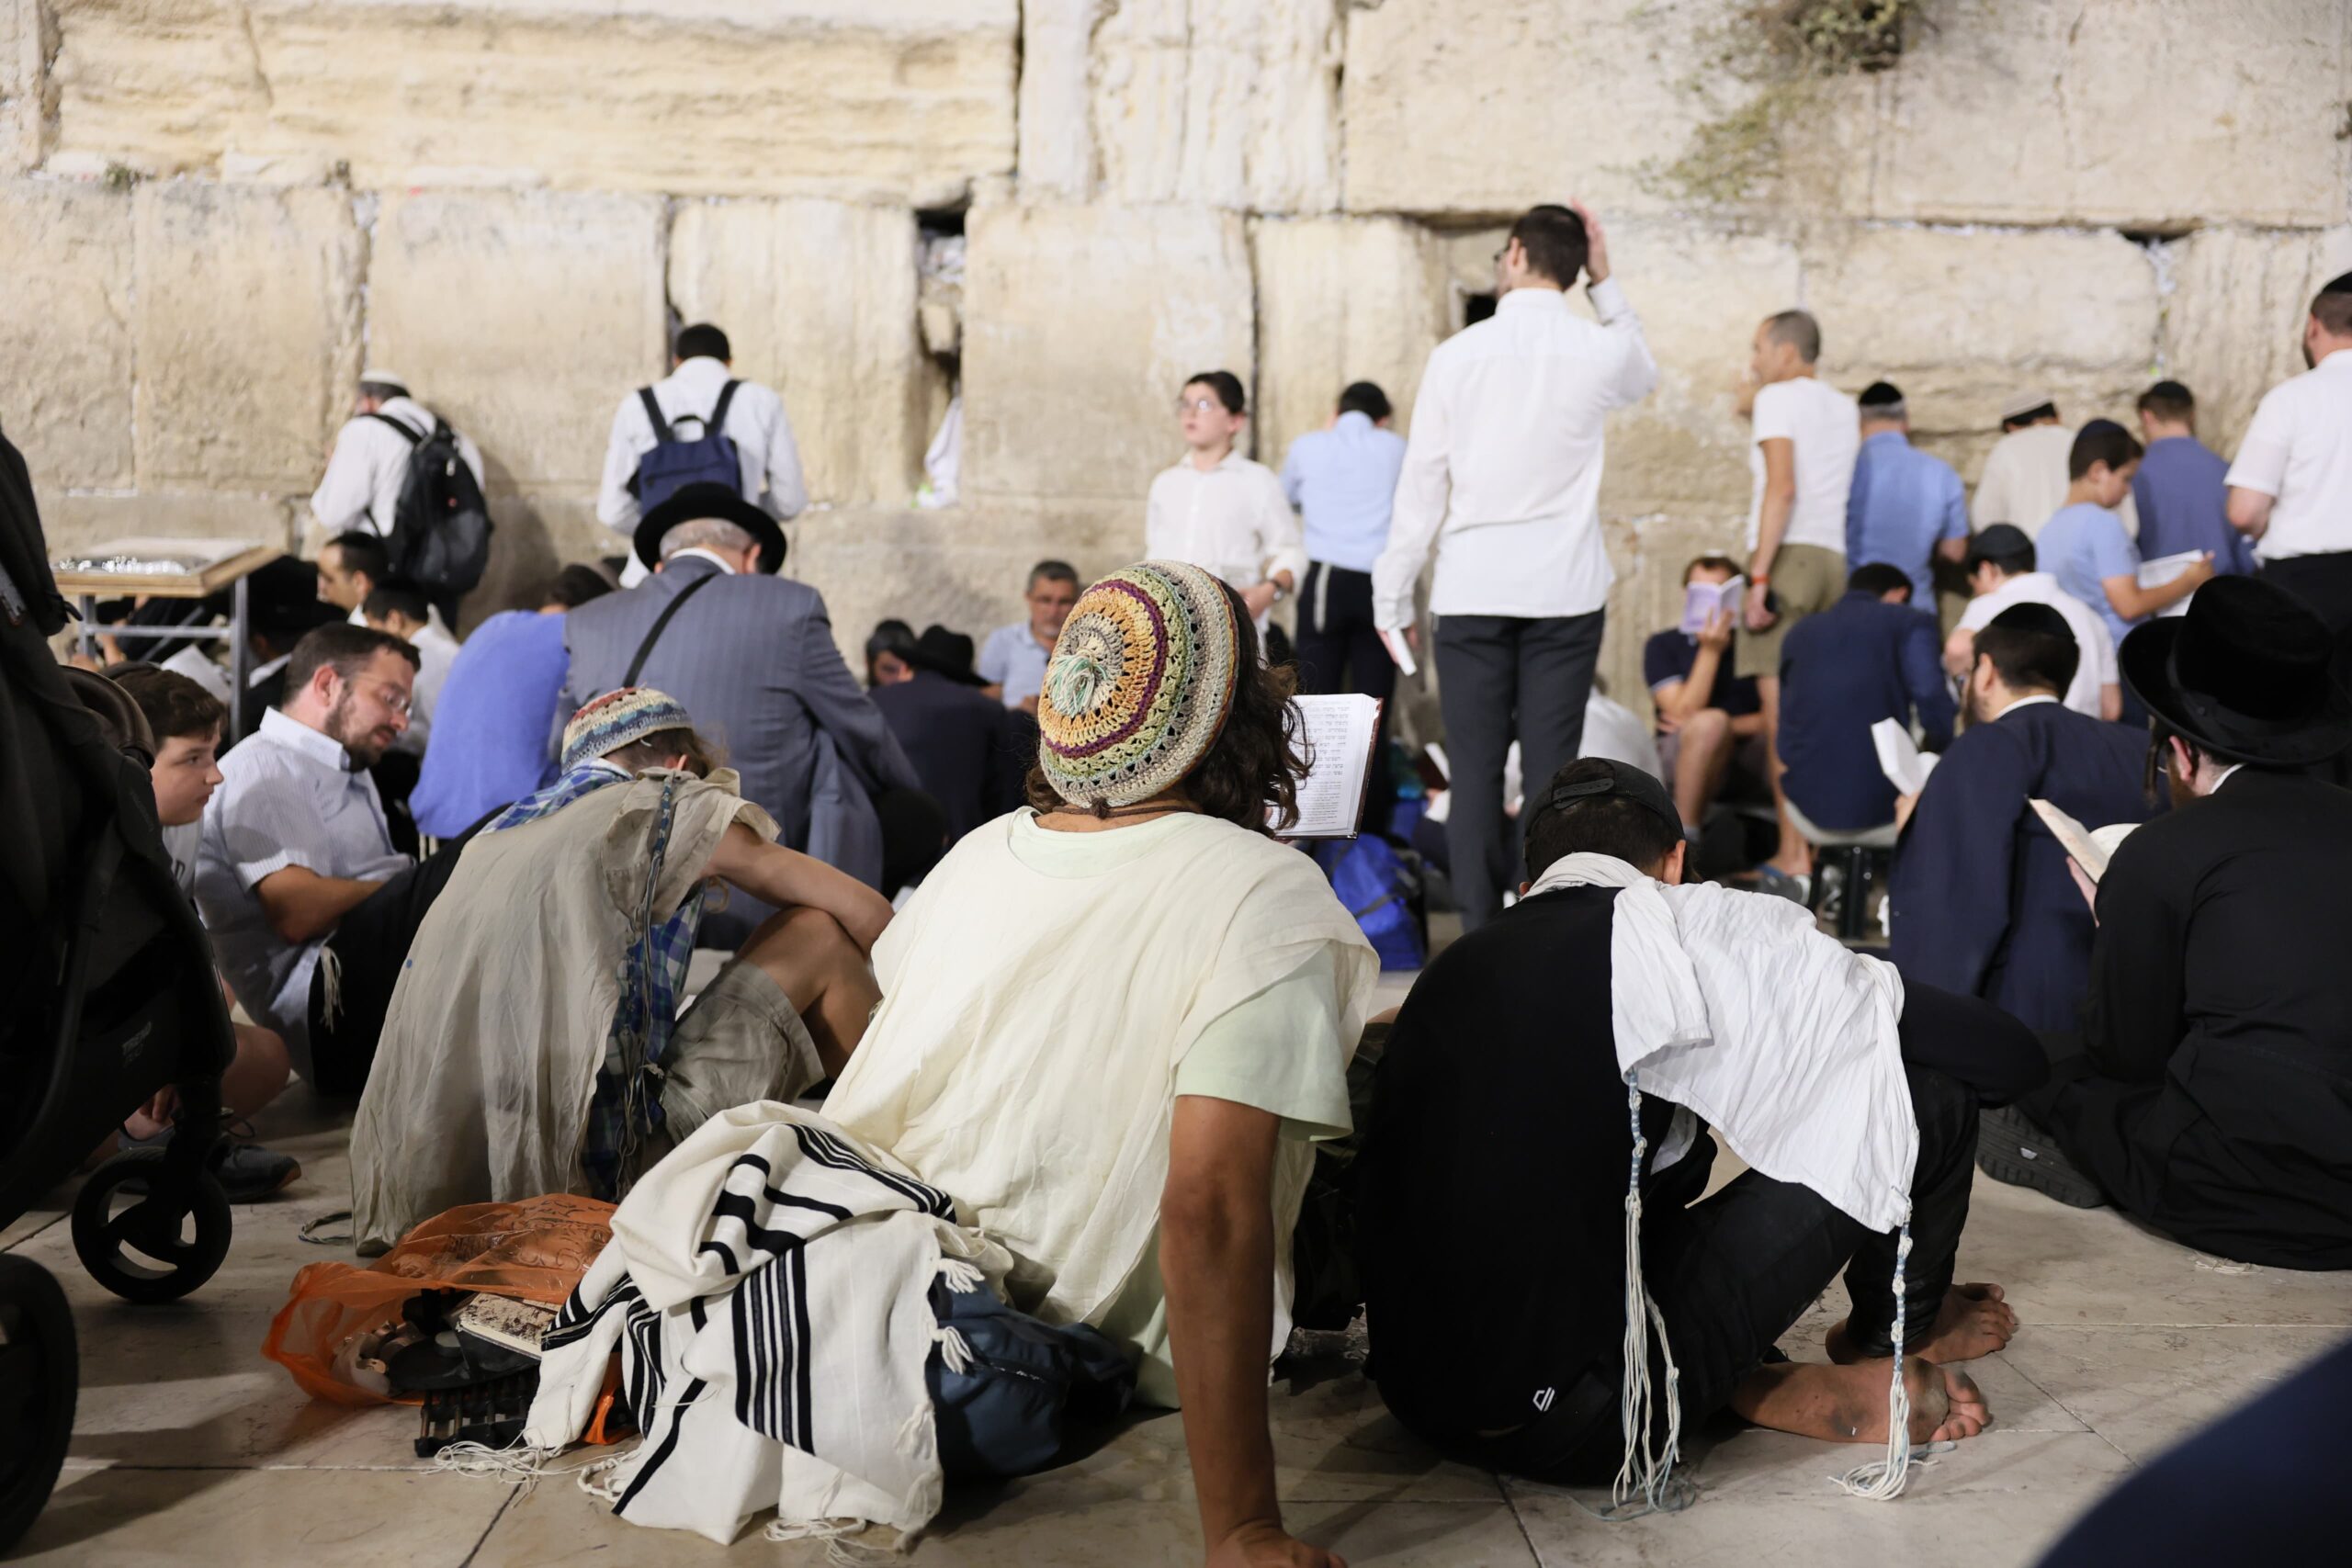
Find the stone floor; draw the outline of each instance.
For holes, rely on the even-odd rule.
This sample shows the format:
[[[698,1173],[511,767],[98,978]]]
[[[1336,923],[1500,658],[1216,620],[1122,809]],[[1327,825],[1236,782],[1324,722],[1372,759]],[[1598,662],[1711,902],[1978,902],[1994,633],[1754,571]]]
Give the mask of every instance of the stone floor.
[[[1757,1430],[1708,1430],[1690,1446],[1702,1500],[1685,1514],[1615,1525],[1596,1521],[1563,1489],[1507,1480],[1437,1458],[1402,1431],[1340,1354],[1285,1371],[1272,1399],[1281,1494],[1293,1529],[1362,1564],[1851,1564],[1985,1568],[2024,1563],[2112,1483],[2176,1438],[2352,1332],[2352,1274],[2304,1275],[2219,1262],[2145,1233],[2111,1212],[2081,1213],[1980,1180],[1961,1277],[2003,1281],[2024,1325],[2009,1349],[1973,1367],[1997,1417],[1992,1429],[1915,1474],[1908,1495],[1891,1506],[1846,1500],[1827,1479],[1866,1454]],[[746,1538],[732,1548],[618,1522],[567,1481],[531,1487],[425,1472],[408,1447],[416,1421],[408,1408],[352,1412],[310,1403],[257,1348],[300,1266],[344,1253],[299,1241],[300,1223],[342,1205],[347,1192],[346,1123],[317,1113],[299,1089],[260,1129],[305,1162],[305,1179],[273,1203],[238,1209],[236,1247],[218,1278],[183,1303],[138,1309],[105,1294],[78,1269],[61,1212],[40,1210],[0,1233],[0,1244],[49,1267],[66,1284],[82,1337],[82,1402],[67,1469],[49,1509],[18,1551],[25,1562],[110,1565],[222,1561],[255,1568],[516,1568],[527,1564],[821,1562],[821,1552]],[[958,1495],[912,1560],[933,1567],[1197,1564],[1200,1551],[1179,1418],[1136,1420],[1080,1463],[989,1492]],[[1821,1330],[1844,1309],[1837,1291],[1785,1342],[1792,1356],[1818,1359]]]

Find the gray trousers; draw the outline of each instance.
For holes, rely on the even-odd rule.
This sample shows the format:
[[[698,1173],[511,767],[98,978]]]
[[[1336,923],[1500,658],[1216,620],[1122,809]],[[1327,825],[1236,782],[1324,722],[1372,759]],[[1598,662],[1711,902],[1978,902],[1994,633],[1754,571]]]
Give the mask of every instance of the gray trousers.
[[[1505,814],[1502,788],[1506,754],[1514,738],[1521,743],[1525,795],[1538,798],[1555,773],[1577,755],[1603,634],[1604,610],[1576,616],[1535,618],[1484,615],[1444,615],[1436,623],[1435,655],[1453,794],[1446,825],[1451,880],[1466,931],[1500,913],[1504,893],[1521,880],[1519,824]]]

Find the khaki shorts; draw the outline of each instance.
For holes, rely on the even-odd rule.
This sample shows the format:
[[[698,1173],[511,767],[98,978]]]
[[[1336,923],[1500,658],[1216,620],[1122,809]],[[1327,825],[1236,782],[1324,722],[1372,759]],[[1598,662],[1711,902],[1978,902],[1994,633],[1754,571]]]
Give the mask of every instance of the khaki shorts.
[[[1774,558],[1770,589],[1779,606],[1779,616],[1769,630],[1758,633],[1742,626],[1735,639],[1734,658],[1735,672],[1737,676],[1779,678],[1783,640],[1790,628],[1807,615],[1828,609],[1844,594],[1846,573],[1843,553],[1807,545],[1783,545]]]
[[[783,987],[761,966],[740,956],[730,959],[674,1024],[663,1063],[662,1128],[640,1148],[640,1168],[648,1168],[716,1114],[740,1105],[763,1100],[791,1101],[818,1083],[825,1073],[813,1042]]]

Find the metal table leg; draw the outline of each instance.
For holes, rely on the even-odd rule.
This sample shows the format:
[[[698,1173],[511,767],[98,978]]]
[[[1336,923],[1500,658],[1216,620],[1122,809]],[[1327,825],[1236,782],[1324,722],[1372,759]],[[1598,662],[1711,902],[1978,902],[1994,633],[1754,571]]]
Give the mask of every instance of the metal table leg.
[[[232,641],[230,655],[230,674],[232,688],[230,702],[230,727],[232,739],[241,739],[245,736],[244,711],[250,659],[248,577],[239,576],[232,587]]]
[[[79,651],[84,658],[95,660],[96,657],[96,631],[94,626],[96,597],[87,593],[77,596],[80,623],[77,637]]]

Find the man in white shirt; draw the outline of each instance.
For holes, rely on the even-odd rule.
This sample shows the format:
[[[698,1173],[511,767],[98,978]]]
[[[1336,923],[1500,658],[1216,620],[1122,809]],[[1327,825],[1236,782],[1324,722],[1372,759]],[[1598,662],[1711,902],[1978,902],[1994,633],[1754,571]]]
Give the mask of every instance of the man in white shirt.
[[[700,438],[731,378],[731,344],[718,326],[696,323],[678,333],[670,377],[622,398],[613,419],[597,504],[598,520],[623,536],[632,536],[641,516],[637,479],[639,463],[658,444],[657,431],[644,402],[648,393],[673,431],[683,419],[687,438]],[[797,450],[782,401],[775,390],[754,381],[737,382],[720,432],[734,445],[740,466],[740,494],[781,521],[804,511],[808,500]],[[647,570],[633,554],[622,578],[625,588],[642,581]]]
[[[1422,373],[1386,545],[1373,569],[1376,626],[1416,647],[1414,592],[1424,565],[1436,554],[1430,601],[1446,746],[1453,761],[1447,834],[1453,887],[1467,929],[1498,914],[1505,890],[1517,885],[1516,824],[1504,814],[1503,761],[1514,739],[1522,745],[1528,776],[1546,778],[1577,757],[1612,579],[1598,517],[1605,414],[1647,396],[1658,377],[1637,318],[1612,278],[1602,228],[1585,208],[1542,205],[1521,217],[1497,259],[1498,309],[1433,350]],[[1597,321],[1572,310],[1566,294],[1582,274]]]
[[[1262,637],[1272,604],[1295,590],[1307,565],[1299,525],[1278,479],[1269,468],[1239,455],[1235,446],[1248,421],[1246,395],[1239,378],[1228,370],[1212,370],[1191,378],[1182,389],[1177,407],[1188,457],[1155,478],[1148,492],[1146,525],[1146,556],[1199,566],[1239,592]],[[1280,662],[1275,649],[1268,649],[1270,660]]]
[[[1763,321],[1754,335],[1748,378],[1739,390],[1753,424],[1748,460],[1753,479],[1743,631],[1735,647],[1735,673],[1757,679],[1768,739],[1772,742],[1771,773],[1781,822],[1779,849],[1760,870],[1765,890],[1802,898],[1811,869],[1810,849],[1786,810],[1778,750],[1781,651],[1787,633],[1806,616],[1830,608],[1846,593],[1846,512],[1860,443],[1857,400],[1822,382],[1815,372],[1822,344],[1818,322],[1806,311],[1787,310]]]
[[[396,580],[375,587],[362,606],[367,626],[401,638],[416,651],[420,662],[413,682],[408,726],[393,749],[420,758],[426,750],[434,707],[460,644],[433,617],[424,594],[412,583]]]
[[[1963,562],[1973,596],[1943,649],[1947,673],[1964,677],[1975,666],[1974,634],[2007,609],[2020,603],[2041,603],[2057,611],[2074,636],[2080,656],[2063,699],[2064,706],[2091,717],[2115,721],[2121,716],[2121,700],[2115,640],[2100,615],[2063,589],[2054,575],[2036,570],[2035,543],[2014,525],[1995,524],[1973,537]]]
[[[2352,274],[2315,296],[2304,327],[2304,355],[2312,368],[2270,390],[2261,400],[2227,475],[2229,523],[2255,539],[2260,576],[2306,602],[2340,640],[2352,627]]]
[[[320,525],[331,535],[360,530],[389,538],[413,451],[438,423],[435,412],[411,398],[404,378],[390,369],[371,368],[362,373],[353,413],[338,434],[328,465],[310,504]],[[456,435],[459,453],[480,487],[483,473],[481,456],[472,441],[461,434]]]
[[[1080,594],[1080,585],[1076,570],[1067,562],[1049,558],[1034,566],[1023,594],[1029,614],[1026,620],[993,630],[982,646],[976,666],[986,694],[1033,715],[1036,713],[1046,668],[1064,625]]]
[[[2002,435],[1987,454],[1972,502],[1971,519],[1978,532],[1996,523],[2009,523],[2032,538],[2044,522],[2064,505],[2070,482],[2068,462],[2075,430],[2063,423],[2053,402],[2041,392],[2029,391],[2013,398],[2001,414]]]
[[[364,1083],[365,1063],[313,1061],[311,982],[321,948],[344,918],[412,862],[394,850],[381,803],[368,772],[405,730],[418,661],[414,649],[389,634],[337,623],[307,633],[288,659],[285,705],[266,714],[256,733],[220,759],[223,782],[204,809],[195,892],[223,976],[251,1017],[281,1034],[297,1071],[328,1092],[356,1092]]]

